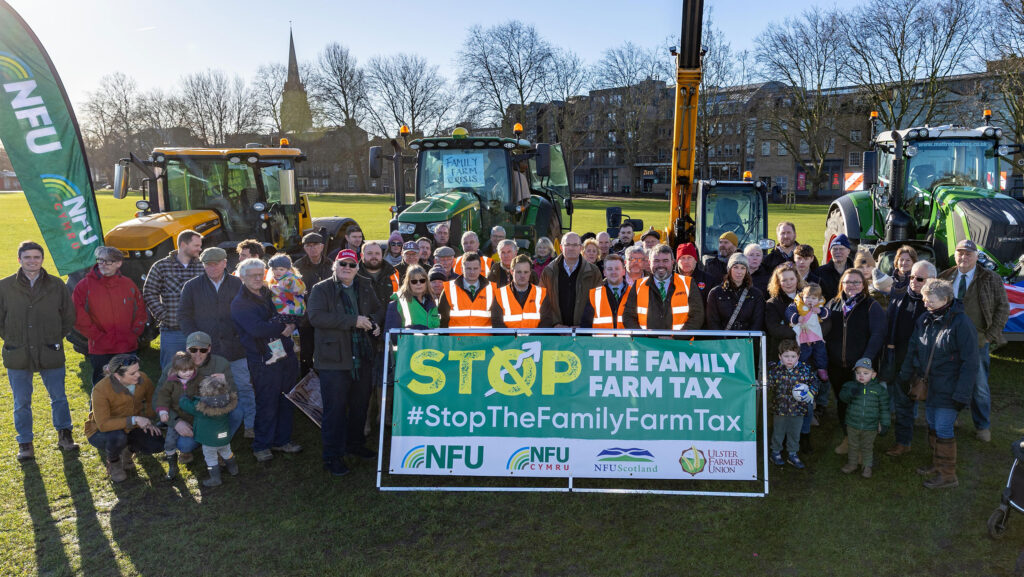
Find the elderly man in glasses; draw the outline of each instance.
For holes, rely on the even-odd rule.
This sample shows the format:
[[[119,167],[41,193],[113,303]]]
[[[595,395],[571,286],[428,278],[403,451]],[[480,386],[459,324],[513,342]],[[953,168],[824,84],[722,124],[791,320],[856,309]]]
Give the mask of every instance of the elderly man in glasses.
[[[74,288],[73,297],[76,313],[75,329],[88,340],[88,359],[93,368],[92,381],[93,386],[104,377],[104,367],[116,354],[135,353],[138,347],[138,338],[144,330],[147,319],[146,307],[140,290],[133,281],[120,273],[124,255],[117,248],[102,246],[93,251],[97,263]]]

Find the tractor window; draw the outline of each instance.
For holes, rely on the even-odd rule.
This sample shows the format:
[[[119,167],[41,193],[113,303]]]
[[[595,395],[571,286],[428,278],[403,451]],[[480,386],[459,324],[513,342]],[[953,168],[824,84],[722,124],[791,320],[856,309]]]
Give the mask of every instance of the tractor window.
[[[998,188],[999,184],[996,158],[993,153],[993,141],[973,139],[939,139],[912,142],[917,149],[916,154],[908,159],[908,197],[918,192],[931,191],[937,186],[965,186],[992,189]]]
[[[473,192],[485,201],[497,201],[503,204],[508,204],[510,191],[507,152],[503,149],[462,149],[440,150],[422,150],[419,161],[418,194],[417,199],[453,191]]]
[[[734,191],[712,192],[707,195],[706,208],[707,221],[704,227],[704,237],[702,246],[708,249],[717,249],[719,237],[726,232],[734,232],[739,238],[741,251],[746,244],[759,242],[764,227],[763,223],[765,216],[762,212],[758,196],[754,191],[749,192],[733,190]]]
[[[566,165],[561,146],[554,143],[551,147],[551,157],[550,178],[544,184],[561,196],[566,197],[570,194],[568,177]],[[542,179],[536,175],[536,164],[535,159],[531,158],[530,163],[532,188],[539,190],[543,188],[542,183]]]

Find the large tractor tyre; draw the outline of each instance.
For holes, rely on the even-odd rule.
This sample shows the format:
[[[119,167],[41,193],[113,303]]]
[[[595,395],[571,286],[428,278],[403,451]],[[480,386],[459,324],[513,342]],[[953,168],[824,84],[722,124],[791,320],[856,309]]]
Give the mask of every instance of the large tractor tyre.
[[[341,217],[321,217],[312,219],[312,224],[314,232],[319,232],[326,233],[325,244],[325,255],[331,255],[335,254],[343,248],[345,244],[345,236],[350,227],[357,224],[353,219]]]
[[[849,239],[851,247],[851,257],[856,254],[859,243],[859,238],[852,237],[847,229],[846,220],[841,210],[837,208],[833,208],[827,217],[822,256],[820,260],[821,263],[827,262],[829,258],[829,246],[834,238],[841,234],[846,234]]]

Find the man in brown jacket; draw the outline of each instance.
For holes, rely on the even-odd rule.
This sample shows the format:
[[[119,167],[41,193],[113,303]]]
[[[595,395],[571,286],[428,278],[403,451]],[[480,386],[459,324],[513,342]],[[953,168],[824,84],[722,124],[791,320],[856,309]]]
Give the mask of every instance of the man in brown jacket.
[[[589,291],[602,283],[601,273],[597,266],[588,262],[581,258],[582,242],[579,235],[570,231],[564,235],[561,241],[562,254],[543,270],[541,277],[541,285],[547,293],[541,312],[542,326],[563,327],[579,327],[584,310],[589,302]]]
[[[955,298],[963,303],[965,311],[977,330],[979,351],[979,369],[971,404],[971,412],[979,440],[986,442],[991,440],[990,419],[991,397],[988,379],[989,374],[991,350],[1006,343],[1002,333],[1008,318],[1009,308],[1007,295],[1001,279],[998,275],[982,266],[977,266],[979,255],[978,248],[973,241],[963,240],[958,243],[955,253],[956,266],[941,273],[938,278],[952,282]]]
[[[32,410],[31,405],[34,373],[39,373],[50,398],[52,421],[58,435],[58,446],[63,451],[77,450],[71,434],[72,422],[65,390],[65,358],[63,341],[75,325],[76,313],[71,296],[64,283],[59,277],[48,274],[42,267],[44,255],[43,247],[36,242],[24,241],[18,247],[19,270],[15,274],[0,280],[0,337],[3,341],[2,357],[13,395],[15,429],[19,446],[17,457],[19,461],[34,459]]]

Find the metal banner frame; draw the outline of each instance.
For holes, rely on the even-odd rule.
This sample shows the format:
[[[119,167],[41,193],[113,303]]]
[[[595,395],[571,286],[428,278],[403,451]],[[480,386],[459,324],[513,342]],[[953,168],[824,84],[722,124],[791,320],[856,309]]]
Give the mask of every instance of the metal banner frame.
[[[655,337],[661,336],[694,337],[749,338],[756,339],[755,351],[760,351],[760,380],[757,384],[756,397],[761,406],[760,414],[761,422],[759,444],[763,474],[763,492],[711,491],[581,487],[574,486],[574,476],[568,476],[566,487],[530,487],[432,486],[384,485],[384,443],[387,430],[386,422],[387,398],[390,373],[391,347],[392,337],[401,335],[450,334],[465,335],[467,328],[426,330],[406,329],[392,329],[386,336],[382,390],[376,487],[381,491],[506,492],[567,492],[590,493],[642,494],[747,497],[767,497],[769,490],[767,373],[766,334],[761,331],[693,331],[567,328],[535,329],[472,329],[475,334],[528,336],[547,335],[562,335],[572,338],[584,336]],[[733,483],[738,481],[701,481]],[[758,478],[748,482],[757,483]]]

